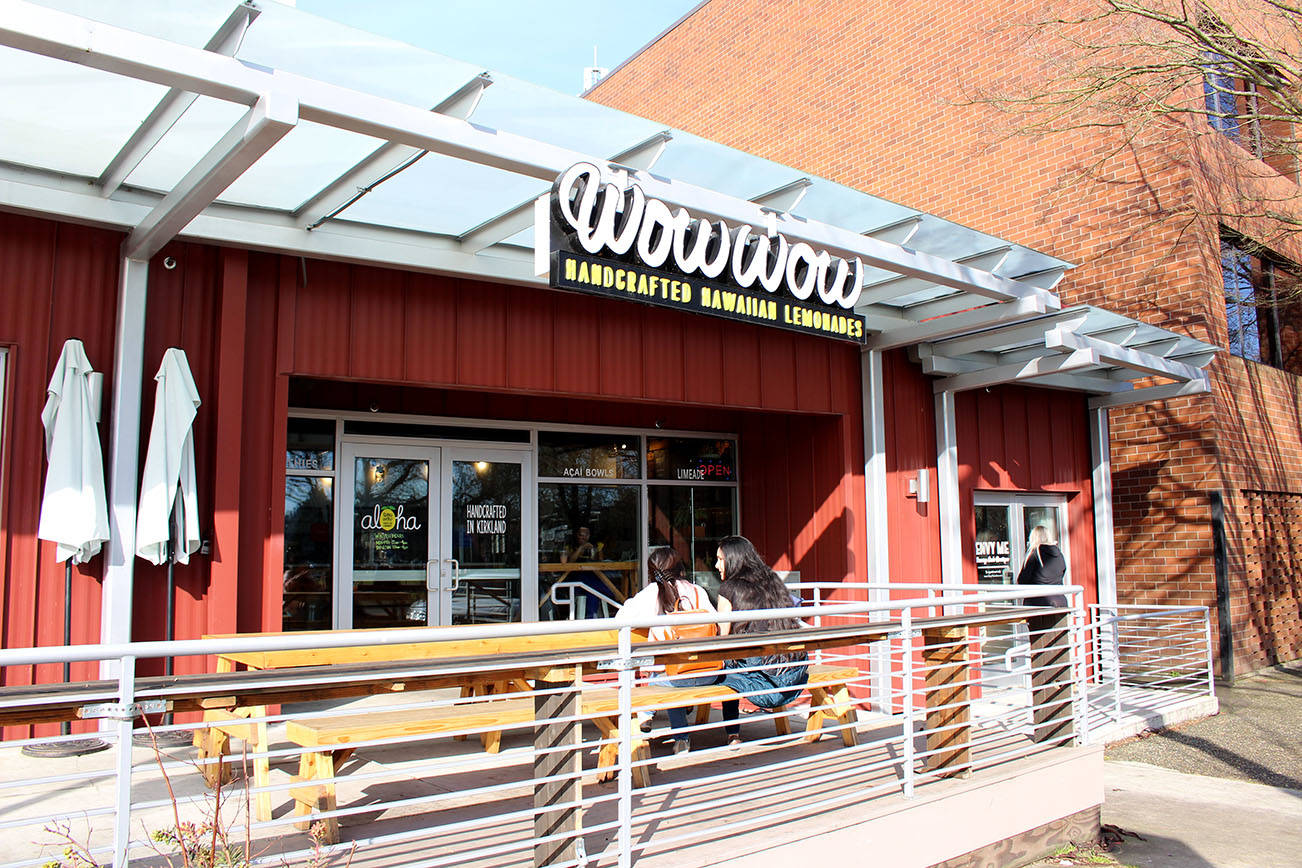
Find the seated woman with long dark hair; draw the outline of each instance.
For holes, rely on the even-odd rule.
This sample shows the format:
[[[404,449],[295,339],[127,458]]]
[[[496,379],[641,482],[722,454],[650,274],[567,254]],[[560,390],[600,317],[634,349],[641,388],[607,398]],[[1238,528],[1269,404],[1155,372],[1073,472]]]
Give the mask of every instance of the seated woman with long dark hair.
[[[625,602],[617,616],[623,618],[638,618],[669,614],[679,611],[701,610],[715,613],[707,593],[688,578],[685,565],[677,551],[669,547],[658,547],[650,552],[648,559],[648,581],[646,587]],[[652,683],[662,686],[685,688],[709,685],[717,682],[723,673],[716,671],[694,675],[667,676],[662,672],[652,678]],[[688,708],[678,707],[667,709],[674,740],[674,753],[681,753],[690,749],[690,736],[683,731],[688,725]],[[667,638],[667,628],[655,627],[650,632],[651,640],[663,640]]]
[[[768,567],[749,540],[739,535],[723,538],[718,547],[716,565],[722,579],[718,595],[718,612],[792,608],[793,600],[782,580]],[[721,684],[745,696],[753,705],[773,710],[794,701],[803,689],[808,675],[808,656],[803,652],[790,652],[728,661]],[[805,626],[798,618],[767,618],[720,625],[722,633],[745,634],[795,629]],[[729,747],[740,747],[739,700],[723,702],[723,714]]]

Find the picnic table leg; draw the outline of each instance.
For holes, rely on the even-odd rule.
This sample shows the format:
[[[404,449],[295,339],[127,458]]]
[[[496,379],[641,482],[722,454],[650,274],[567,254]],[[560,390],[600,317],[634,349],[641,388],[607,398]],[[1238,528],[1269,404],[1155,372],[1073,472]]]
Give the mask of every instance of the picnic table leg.
[[[970,726],[970,669],[968,663],[968,633],[966,626],[928,628],[923,631],[925,679],[927,748],[926,768],[930,771],[945,771],[945,776],[969,777],[971,773]]]
[[[270,785],[270,759],[265,755],[269,749],[266,720],[253,724],[254,736],[252,747],[254,752],[261,755],[253,757],[253,775],[255,787],[262,790],[255,794],[255,818],[260,821],[266,821],[272,819],[271,793],[264,789]],[[258,706],[251,709],[253,718],[266,718],[267,706]]]
[[[811,703],[805,738],[805,742],[816,742],[821,736],[821,731],[824,719],[833,718],[839,726],[839,736],[846,747],[857,745],[856,717],[854,705],[847,686],[840,685],[832,689],[819,686],[809,687]],[[785,719],[779,722],[779,732],[781,732]]]
[[[563,863],[574,863],[579,857],[578,843],[581,833],[581,813],[575,805],[581,798],[581,721],[557,719],[577,717],[581,709],[581,683],[577,669],[570,667],[546,671],[538,677],[538,689],[534,696],[534,717],[535,721],[534,796],[535,819],[533,865],[537,868]],[[537,782],[555,776],[565,776],[561,780]],[[551,808],[558,804],[567,804],[562,808]],[[550,840],[538,840],[558,836]]]
[[[215,725],[222,716],[217,712],[209,710],[204,712],[204,726],[194,729],[191,741],[198,750],[198,759],[203,760],[217,760],[213,762],[205,762],[200,767],[206,785],[211,788],[223,785],[230,781],[231,771],[224,761],[228,753],[229,735]],[[234,671],[234,664],[229,659],[218,657],[216,667],[217,673],[228,673]]]
[[[229,735],[218,727],[210,712],[205,712],[205,726],[194,729],[193,742],[198,749],[198,757],[201,761],[200,770],[207,787],[214,788],[226,784],[230,779],[230,770],[225,761],[229,748]]]
[[[291,792],[295,800],[294,816],[307,817],[314,811],[331,812],[337,808],[336,789],[333,780],[337,766],[335,756],[331,751],[303,753],[300,758],[299,780],[303,782],[302,786],[294,788]],[[314,821],[322,824],[322,842],[326,844],[338,843],[340,835],[338,820],[332,816]],[[298,829],[309,829],[313,821],[305,819],[295,824]]]

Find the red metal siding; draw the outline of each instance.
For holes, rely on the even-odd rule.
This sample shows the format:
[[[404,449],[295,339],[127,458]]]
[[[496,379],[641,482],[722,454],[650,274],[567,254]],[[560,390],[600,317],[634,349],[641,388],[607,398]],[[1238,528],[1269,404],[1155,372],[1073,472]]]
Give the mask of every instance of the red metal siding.
[[[0,343],[9,350],[0,474],[0,555],[3,559],[4,586],[0,595],[0,646],[63,645],[64,568],[54,560],[55,547],[35,538],[45,473],[44,434],[40,419],[50,373],[66,338],[81,338],[91,362],[112,383],[117,282],[117,254],[123,236],[113,232],[0,213]],[[98,640],[103,553],[87,565],[73,567],[72,632],[74,644]],[[61,678],[58,666],[37,671],[13,669],[4,671],[4,683],[17,684]],[[94,664],[73,665],[73,678],[96,677]],[[108,417],[101,424],[101,439],[107,456]],[[5,733],[13,738],[26,734],[13,727]]]
[[[883,362],[885,402],[888,523],[890,574],[893,581],[902,582],[938,581],[940,574],[939,529],[939,506],[936,494],[936,431],[932,381],[922,374],[918,366],[910,363],[904,350],[885,353]],[[907,485],[920,469],[928,469],[932,496],[927,504],[907,495]]]
[[[972,506],[976,490],[1051,492],[1067,496],[1069,542],[1072,582],[1086,586],[1086,603],[1097,602],[1092,502],[1092,471],[1085,397],[1075,393],[1010,386],[960,393],[956,403],[965,582],[975,582],[975,565],[969,557],[974,545],[975,521]]]

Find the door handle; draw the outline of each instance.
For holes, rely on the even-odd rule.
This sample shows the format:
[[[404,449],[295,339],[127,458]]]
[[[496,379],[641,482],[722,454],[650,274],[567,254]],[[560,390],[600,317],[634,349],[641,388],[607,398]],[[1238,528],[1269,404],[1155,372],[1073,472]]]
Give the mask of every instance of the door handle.
[[[425,567],[426,583],[427,591],[434,591],[438,590],[438,569],[437,565],[441,562],[437,559],[428,559]]]
[[[446,589],[450,591],[456,591],[459,587],[461,575],[459,561],[454,558],[449,558],[445,560],[451,565],[451,585]]]

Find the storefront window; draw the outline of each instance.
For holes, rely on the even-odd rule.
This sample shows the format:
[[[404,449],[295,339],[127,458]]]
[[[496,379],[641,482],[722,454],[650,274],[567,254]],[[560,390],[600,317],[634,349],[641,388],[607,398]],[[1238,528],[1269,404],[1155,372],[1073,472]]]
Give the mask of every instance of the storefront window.
[[[735,482],[737,478],[735,457],[736,453],[735,441],[725,439],[666,438],[648,438],[647,452],[648,458],[648,478],[660,480],[723,482]]]
[[[286,471],[329,471],[334,469],[334,455],[336,422],[332,419],[290,419],[287,432]]]
[[[640,588],[640,541],[638,508],[639,486],[540,483],[539,488],[539,579],[540,619],[549,620],[611,616],[616,608]]]
[[[693,573],[695,581],[715,597],[719,583],[719,575],[714,571],[715,555],[720,539],[736,533],[736,488],[729,486],[684,486],[650,485],[648,489],[648,547],[671,546],[677,550]]]
[[[640,436],[625,434],[593,434],[541,432],[539,436],[539,476],[580,479],[637,479],[641,477],[640,454]]]
[[[334,512],[333,481],[330,477],[303,477],[289,476],[286,480],[284,543],[284,574],[282,624],[284,630],[307,630],[328,629],[332,628],[333,592],[333,516]]]

